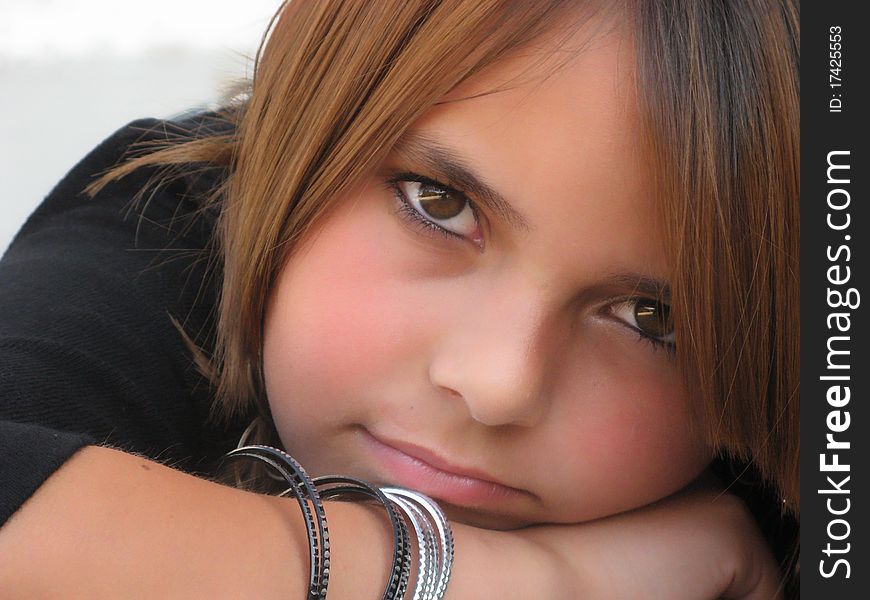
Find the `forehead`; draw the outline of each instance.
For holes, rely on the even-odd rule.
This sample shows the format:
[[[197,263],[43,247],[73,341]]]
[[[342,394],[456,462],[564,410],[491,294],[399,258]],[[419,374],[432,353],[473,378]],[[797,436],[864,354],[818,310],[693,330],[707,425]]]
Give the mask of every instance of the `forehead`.
[[[661,276],[666,272],[660,239],[651,217],[654,211],[647,160],[644,155],[635,80],[635,55],[633,41],[626,28],[610,26],[579,30],[564,47],[553,52],[546,40],[531,49],[521,49],[460,85],[412,126],[411,130],[432,139],[464,156],[470,166],[530,220],[531,229],[527,239],[537,252],[569,257],[571,248],[584,253],[605,271],[628,267]]]

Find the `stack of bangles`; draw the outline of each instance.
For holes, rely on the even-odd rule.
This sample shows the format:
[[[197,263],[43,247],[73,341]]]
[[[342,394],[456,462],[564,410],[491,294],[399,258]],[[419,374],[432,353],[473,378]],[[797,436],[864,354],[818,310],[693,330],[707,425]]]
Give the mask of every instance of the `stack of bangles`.
[[[291,495],[296,499],[304,516],[309,544],[310,574],[307,600],[324,600],[327,595],[330,570],[330,547],[328,527],[322,501],[327,499],[348,501],[357,500],[377,503],[385,508],[392,527],[394,547],[390,577],[382,600],[404,600],[409,586],[412,558],[409,522],[416,536],[419,559],[416,579],[413,590],[412,600],[439,600],[444,597],[451,572],[454,550],[452,530],[442,510],[432,499],[416,491],[397,487],[379,487],[355,478],[343,476],[328,476],[311,479],[298,462],[282,450],[268,446],[250,445],[240,447],[226,454],[225,459],[251,458],[264,462],[277,472],[290,487],[280,495]]]

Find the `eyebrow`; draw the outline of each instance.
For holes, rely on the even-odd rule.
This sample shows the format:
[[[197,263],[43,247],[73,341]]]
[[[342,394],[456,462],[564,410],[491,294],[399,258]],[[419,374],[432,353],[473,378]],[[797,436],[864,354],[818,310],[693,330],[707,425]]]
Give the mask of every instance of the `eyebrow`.
[[[478,198],[481,204],[499,216],[514,230],[529,232],[532,228],[527,218],[515,208],[498,192],[470,167],[467,160],[456,152],[427,136],[416,132],[404,132],[394,147],[395,152],[414,162],[419,163],[437,175],[447,180],[446,183]]]

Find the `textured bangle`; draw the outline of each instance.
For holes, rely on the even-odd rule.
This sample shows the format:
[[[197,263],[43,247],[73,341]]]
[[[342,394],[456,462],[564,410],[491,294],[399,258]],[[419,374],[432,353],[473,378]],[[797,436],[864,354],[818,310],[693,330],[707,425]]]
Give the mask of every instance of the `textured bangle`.
[[[395,495],[385,491],[385,495],[397,505],[404,513],[408,521],[412,523],[417,539],[419,555],[417,577],[412,598],[416,600],[428,600],[431,596],[434,589],[434,583],[437,576],[437,544],[432,526],[426,515],[412,502],[401,496]]]
[[[328,476],[311,479],[299,463],[284,451],[270,446],[253,445],[240,447],[226,454],[224,459],[252,458],[270,465],[290,487],[280,495],[291,494],[296,499],[304,516],[309,545],[310,577],[307,600],[326,600],[330,569],[330,549],[329,534],[322,499],[348,500],[363,497],[381,504],[386,510],[393,530],[394,550],[390,575],[382,600],[403,600],[408,588],[411,565],[410,537],[406,520],[413,526],[417,538],[420,560],[412,600],[443,600],[451,573],[454,551],[452,531],[443,511],[431,498],[413,490],[395,487],[378,488],[363,480],[344,476]]]
[[[402,515],[396,512],[394,504],[381,490],[365,481],[350,477],[340,476],[323,476],[313,480],[320,490],[321,498],[342,500],[362,495],[379,503],[385,508],[393,530],[394,551],[389,580],[382,600],[400,600],[404,598],[410,575],[411,561],[410,542],[407,526]]]
[[[288,490],[297,501],[305,517],[306,530],[309,544],[310,576],[308,594],[308,600],[324,600],[327,594],[330,566],[329,536],[326,518],[321,499],[313,482],[299,463],[284,451],[272,447],[255,445],[240,447],[226,454],[224,459],[236,459],[242,457],[257,459],[268,464],[280,473],[289,486]]]
[[[415,505],[418,510],[427,516],[426,522],[431,536],[434,541],[436,530],[439,549],[437,554],[432,549],[433,560],[429,570],[433,575],[434,582],[426,577],[421,566],[415,591],[415,600],[419,589],[421,598],[436,600],[443,600],[452,570],[454,554],[454,544],[452,530],[442,510],[431,498],[417,491],[394,487],[385,487],[380,489],[390,498],[395,500],[401,499],[410,504]],[[421,588],[421,575],[425,578]]]

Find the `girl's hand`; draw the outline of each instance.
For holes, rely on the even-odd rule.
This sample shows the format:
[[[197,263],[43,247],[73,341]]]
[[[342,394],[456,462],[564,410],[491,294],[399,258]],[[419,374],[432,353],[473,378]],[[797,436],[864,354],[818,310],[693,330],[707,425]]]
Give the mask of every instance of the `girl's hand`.
[[[773,556],[747,508],[735,497],[724,493],[706,481],[696,483],[678,494],[637,510],[577,525],[544,525],[511,532],[533,542],[562,565],[562,598],[581,598],[585,600],[655,599],[670,600],[713,600],[719,598],[754,600],[779,600],[781,596],[779,572]]]

